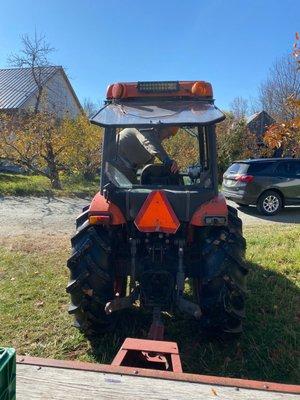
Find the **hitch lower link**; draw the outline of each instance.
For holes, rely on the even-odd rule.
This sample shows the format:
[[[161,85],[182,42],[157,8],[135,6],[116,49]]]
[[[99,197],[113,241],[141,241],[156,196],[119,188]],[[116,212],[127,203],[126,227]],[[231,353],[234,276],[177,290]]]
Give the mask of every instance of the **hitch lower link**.
[[[188,300],[183,297],[185,277],[183,258],[184,254],[184,240],[178,240],[178,268],[176,278],[176,304],[179,310],[192,316],[197,319],[200,319],[203,314],[199,305]],[[128,296],[121,297],[117,294],[115,298],[106,304],[105,309],[106,314],[110,314],[117,311],[132,307],[134,303],[139,297],[140,289],[138,286],[134,287],[135,282],[136,262],[136,245],[137,243],[135,239],[131,239],[131,274],[130,295]],[[163,322],[161,318],[161,311],[160,307],[153,307],[153,321],[148,334],[148,339],[159,340],[163,340],[164,328]]]

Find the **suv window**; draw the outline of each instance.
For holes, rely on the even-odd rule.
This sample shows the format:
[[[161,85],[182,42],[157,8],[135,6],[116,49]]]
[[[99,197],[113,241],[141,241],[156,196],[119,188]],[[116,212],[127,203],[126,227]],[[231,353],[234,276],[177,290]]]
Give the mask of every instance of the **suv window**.
[[[249,166],[249,164],[245,163],[234,163],[227,169],[226,173],[229,174],[244,174],[246,173]]]
[[[280,161],[279,166],[278,164],[275,170],[275,173],[278,174],[282,174],[284,175],[288,173],[288,163],[284,162],[285,163],[281,162]]]
[[[272,162],[258,162],[254,163],[251,163],[248,170],[248,174],[255,175],[260,175],[270,170],[270,168],[275,164]]]
[[[275,170],[275,173],[281,175],[294,175],[295,173],[296,168],[294,164],[296,164],[297,163],[290,161],[292,162],[279,162]]]
[[[295,162],[291,162],[291,172],[292,174],[298,176],[296,177],[300,177],[300,161],[293,161]]]

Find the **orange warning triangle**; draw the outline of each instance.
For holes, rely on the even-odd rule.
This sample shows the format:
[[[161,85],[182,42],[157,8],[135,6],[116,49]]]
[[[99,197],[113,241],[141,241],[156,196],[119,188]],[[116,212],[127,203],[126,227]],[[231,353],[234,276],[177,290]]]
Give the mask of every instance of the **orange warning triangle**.
[[[164,192],[162,191],[152,191],[148,196],[142,207],[139,212],[134,222],[136,226],[140,231],[145,232],[154,232],[175,233],[179,229],[180,223],[171,206]]]

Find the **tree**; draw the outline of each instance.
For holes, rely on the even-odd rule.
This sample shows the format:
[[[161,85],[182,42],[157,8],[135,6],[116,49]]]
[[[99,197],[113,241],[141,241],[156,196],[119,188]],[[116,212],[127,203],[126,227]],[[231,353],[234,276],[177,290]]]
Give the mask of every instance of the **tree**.
[[[285,111],[284,116],[279,122],[274,124],[269,127],[264,136],[264,142],[269,148],[273,150],[281,148],[283,155],[291,155],[295,157],[300,157],[300,73],[299,60],[298,58],[300,54],[299,41],[299,36],[296,32],[296,41],[293,47],[294,48],[293,55],[295,57],[288,62],[293,64],[293,76],[295,75],[293,81],[295,89],[294,93],[288,94],[282,98],[282,102]]]
[[[300,94],[300,83],[299,74],[297,70],[297,65],[290,55],[275,62],[270,70],[268,79],[260,85],[259,92],[259,98],[262,109],[266,111],[278,122],[286,121],[295,117],[294,110],[287,101],[288,98],[299,98]]]
[[[293,46],[293,55],[295,59],[297,64],[298,64],[298,71],[300,68],[300,36],[298,32],[296,32],[295,37],[295,42]]]
[[[34,108],[34,112],[37,113],[39,109],[43,96],[44,88],[44,84],[43,67],[49,66],[49,56],[55,49],[47,43],[44,35],[38,35],[35,31],[34,37],[30,38],[28,34],[21,36],[22,48],[19,53],[13,54],[8,58],[8,61],[11,66],[21,68],[30,68],[32,76],[37,87],[36,100]]]
[[[39,112],[34,114],[30,113],[26,114],[21,113],[15,114],[0,114],[0,156],[13,163],[21,166],[32,172],[46,176],[51,182],[52,188],[57,189],[61,189],[61,185],[59,172],[67,169],[65,162],[64,152],[67,147],[67,135],[61,128],[59,122],[54,114],[43,112]]]
[[[246,117],[248,110],[248,101],[242,97],[239,96],[234,98],[230,105],[230,110],[235,118],[238,119],[238,120]]]
[[[192,136],[187,132],[181,129],[180,129],[178,133],[174,136],[164,142],[163,145],[170,157],[175,160],[180,168],[184,170],[190,165],[195,164],[199,162],[198,149],[198,139]]]
[[[282,155],[285,156],[286,155],[296,157],[300,157],[300,99],[289,98],[287,101],[289,108],[293,109],[294,118],[285,122],[280,123],[276,123],[270,126],[266,132],[264,136],[264,141],[268,148],[273,150],[282,148]]]
[[[58,121],[54,114],[39,112],[36,114],[17,114],[13,115],[5,114],[0,114],[0,157],[1,157],[34,173],[44,175],[50,180],[52,188],[57,189],[61,189],[60,173],[64,172],[70,174],[78,174],[89,180],[95,177],[95,174],[99,171],[101,158],[100,151],[103,133],[101,128],[90,124],[85,114],[81,114],[74,120],[67,118]]]
[[[85,114],[81,114],[75,120],[66,119],[63,121],[61,129],[67,137],[67,141],[68,145],[65,151],[65,159],[70,171],[82,175],[87,180],[93,179],[99,170],[101,163],[101,148],[103,136],[103,131],[100,127],[91,124]]]
[[[98,111],[98,107],[97,106],[91,99],[87,98],[85,98],[83,102],[83,109],[88,118],[89,118],[93,115]]]
[[[221,181],[223,174],[230,164],[236,160],[241,159],[257,157],[264,155],[264,149],[258,145],[256,136],[249,131],[247,127],[245,119],[236,120],[232,113],[227,113],[224,121],[217,125],[216,131],[217,135],[217,150],[218,160],[219,180]]]

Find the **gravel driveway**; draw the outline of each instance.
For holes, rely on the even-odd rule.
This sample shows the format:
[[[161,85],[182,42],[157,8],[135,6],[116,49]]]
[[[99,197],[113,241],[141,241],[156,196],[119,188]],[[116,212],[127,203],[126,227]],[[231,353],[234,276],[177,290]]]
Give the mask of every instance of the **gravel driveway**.
[[[88,204],[89,200],[74,198],[57,198],[53,199],[30,197],[2,197],[0,200],[0,236],[31,234],[35,232],[49,234],[54,233],[71,235],[74,231],[74,224],[76,216],[81,212],[82,207]],[[245,225],[274,224],[278,224],[282,223],[289,224],[300,224],[300,207],[288,207],[281,213],[273,217],[266,217],[259,215],[254,207],[248,207],[242,209],[238,208],[239,214]],[[235,203],[229,202],[227,203],[236,207]]]
[[[60,198],[50,199],[42,197],[2,197],[0,200],[0,236],[30,234],[37,232],[41,233],[45,233],[73,234],[75,227],[75,217],[80,214],[83,206],[87,205],[90,201],[77,198]]]

